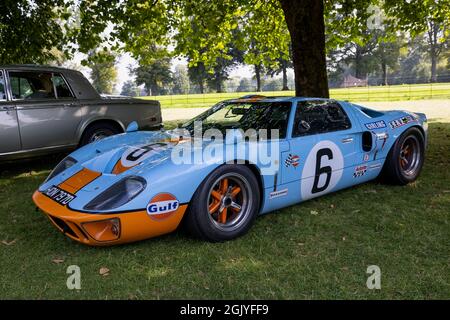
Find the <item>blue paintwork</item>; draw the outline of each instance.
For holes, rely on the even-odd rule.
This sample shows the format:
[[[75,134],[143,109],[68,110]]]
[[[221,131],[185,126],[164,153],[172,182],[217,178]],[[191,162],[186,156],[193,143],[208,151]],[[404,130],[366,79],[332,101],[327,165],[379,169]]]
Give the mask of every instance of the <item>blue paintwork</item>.
[[[275,175],[262,175],[263,194],[260,213],[265,213],[297,203],[321,195],[375,179],[380,173],[386,157],[395,140],[407,129],[413,126],[422,127],[426,137],[427,128],[425,115],[402,111],[372,112],[373,117],[368,116],[359,106],[345,102],[339,102],[350,119],[353,126],[347,130],[301,137],[292,137],[294,117],[298,101],[308,100],[303,98],[275,98],[264,101],[291,101],[292,105],[286,139],[280,140],[280,163],[275,185]],[[147,180],[147,187],[141,194],[120,208],[103,212],[117,212],[139,210],[146,207],[151,199],[159,193],[168,192],[175,196],[180,203],[189,203],[195,191],[206,177],[222,163],[187,164],[177,165],[170,160],[171,148],[167,148],[145,160],[140,164],[118,175],[111,174],[112,169],[124,152],[133,147],[161,141],[171,137],[168,132],[142,132],[137,131],[116,135],[88,145],[73,152],[70,156],[76,159],[78,163],[40,186],[39,190],[43,191],[50,187],[61,183],[84,167],[97,172],[103,172],[101,176],[77,192],[77,197],[69,205],[71,209],[82,211],[87,203],[116,182],[126,176],[140,176]],[[310,186],[315,178],[315,171],[307,167],[308,155],[315,164],[316,151],[314,147],[319,143],[339,149],[333,152],[333,161],[329,163],[332,168],[330,187],[320,192],[311,195]],[[382,136],[387,134],[386,141],[378,140],[375,149],[367,153],[362,150],[362,134],[366,130]],[[409,116],[414,120],[392,129],[389,122]],[[299,163],[297,167],[284,165],[289,154],[299,156]],[[354,176],[357,166],[367,166],[364,175]],[[318,185],[324,185],[326,174],[318,176]],[[282,191],[282,196],[271,198],[273,191]],[[341,153],[343,161],[339,163],[336,153]],[[326,166],[328,158],[326,155],[323,159]],[[351,142],[343,143],[344,139],[351,139]],[[261,164],[255,162],[256,167],[260,168]]]

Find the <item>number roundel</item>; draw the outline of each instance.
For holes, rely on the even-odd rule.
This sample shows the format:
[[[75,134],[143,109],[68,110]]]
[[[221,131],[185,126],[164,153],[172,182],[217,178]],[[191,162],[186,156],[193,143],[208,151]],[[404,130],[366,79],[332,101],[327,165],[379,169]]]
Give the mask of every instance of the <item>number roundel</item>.
[[[330,192],[337,185],[341,178],[343,173],[344,161],[342,153],[338,146],[333,141],[326,140],[318,143],[312,148],[308,155],[302,172],[301,187],[301,192],[302,200],[306,200]]]

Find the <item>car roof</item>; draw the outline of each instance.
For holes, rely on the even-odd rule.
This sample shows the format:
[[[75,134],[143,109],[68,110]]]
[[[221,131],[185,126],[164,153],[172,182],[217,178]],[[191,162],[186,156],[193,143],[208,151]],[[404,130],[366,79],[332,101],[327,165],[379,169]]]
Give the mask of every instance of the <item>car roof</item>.
[[[33,71],[46,71],[65,72],[79,72],[76,70],[70,69],[57,66],[44,65],[30,64],[10,64],[8,65],[0,65],[0,69],[7,69],[28,71],[32,70]]]
[[[297,101],[318,100],[329,100],[331,99],[323,98],[299,97],[291,96],[273,96],[253,95],[247,95],[242,97],[233,99],[225,100],[228,102],[236,103],[255,102],[290,102]]]

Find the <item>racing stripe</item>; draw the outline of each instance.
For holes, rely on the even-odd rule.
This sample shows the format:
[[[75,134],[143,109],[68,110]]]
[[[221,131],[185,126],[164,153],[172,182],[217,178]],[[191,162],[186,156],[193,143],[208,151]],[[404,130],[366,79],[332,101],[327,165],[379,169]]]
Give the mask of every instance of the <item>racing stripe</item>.
[[[137,165],[137,164],[131,167],[126,167],[122,165],[121,159],[119,159],[115,165],[112,171],[112,174],[116,174],[116,175],[126,171],[129,169],[130,169]]]
[[[101,173],[90,170],[86,168],[83,168],[83,169],[72,176],[60,184],[59,187],[64,190],[73,194],[77,192],[85,186],[93,181],[100,176],[101,176]]]

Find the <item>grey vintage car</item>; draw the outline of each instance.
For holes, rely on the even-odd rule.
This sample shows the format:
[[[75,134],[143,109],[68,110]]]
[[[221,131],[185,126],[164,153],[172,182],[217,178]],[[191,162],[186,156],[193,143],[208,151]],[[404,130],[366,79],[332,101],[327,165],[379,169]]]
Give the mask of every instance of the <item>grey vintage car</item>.
[[[160,106],[159,102],[155,101],[117,97],[103,97],[95,90],[87,79],[78,71],[54,67],[49,67],[29,65],[0,66],[0,160],[7,160],[33,156],[80,146],[107,136],[123,132],[130,122],[137,121],[140,129],[145,130],[157,129],[161,127],[162,121]]]

